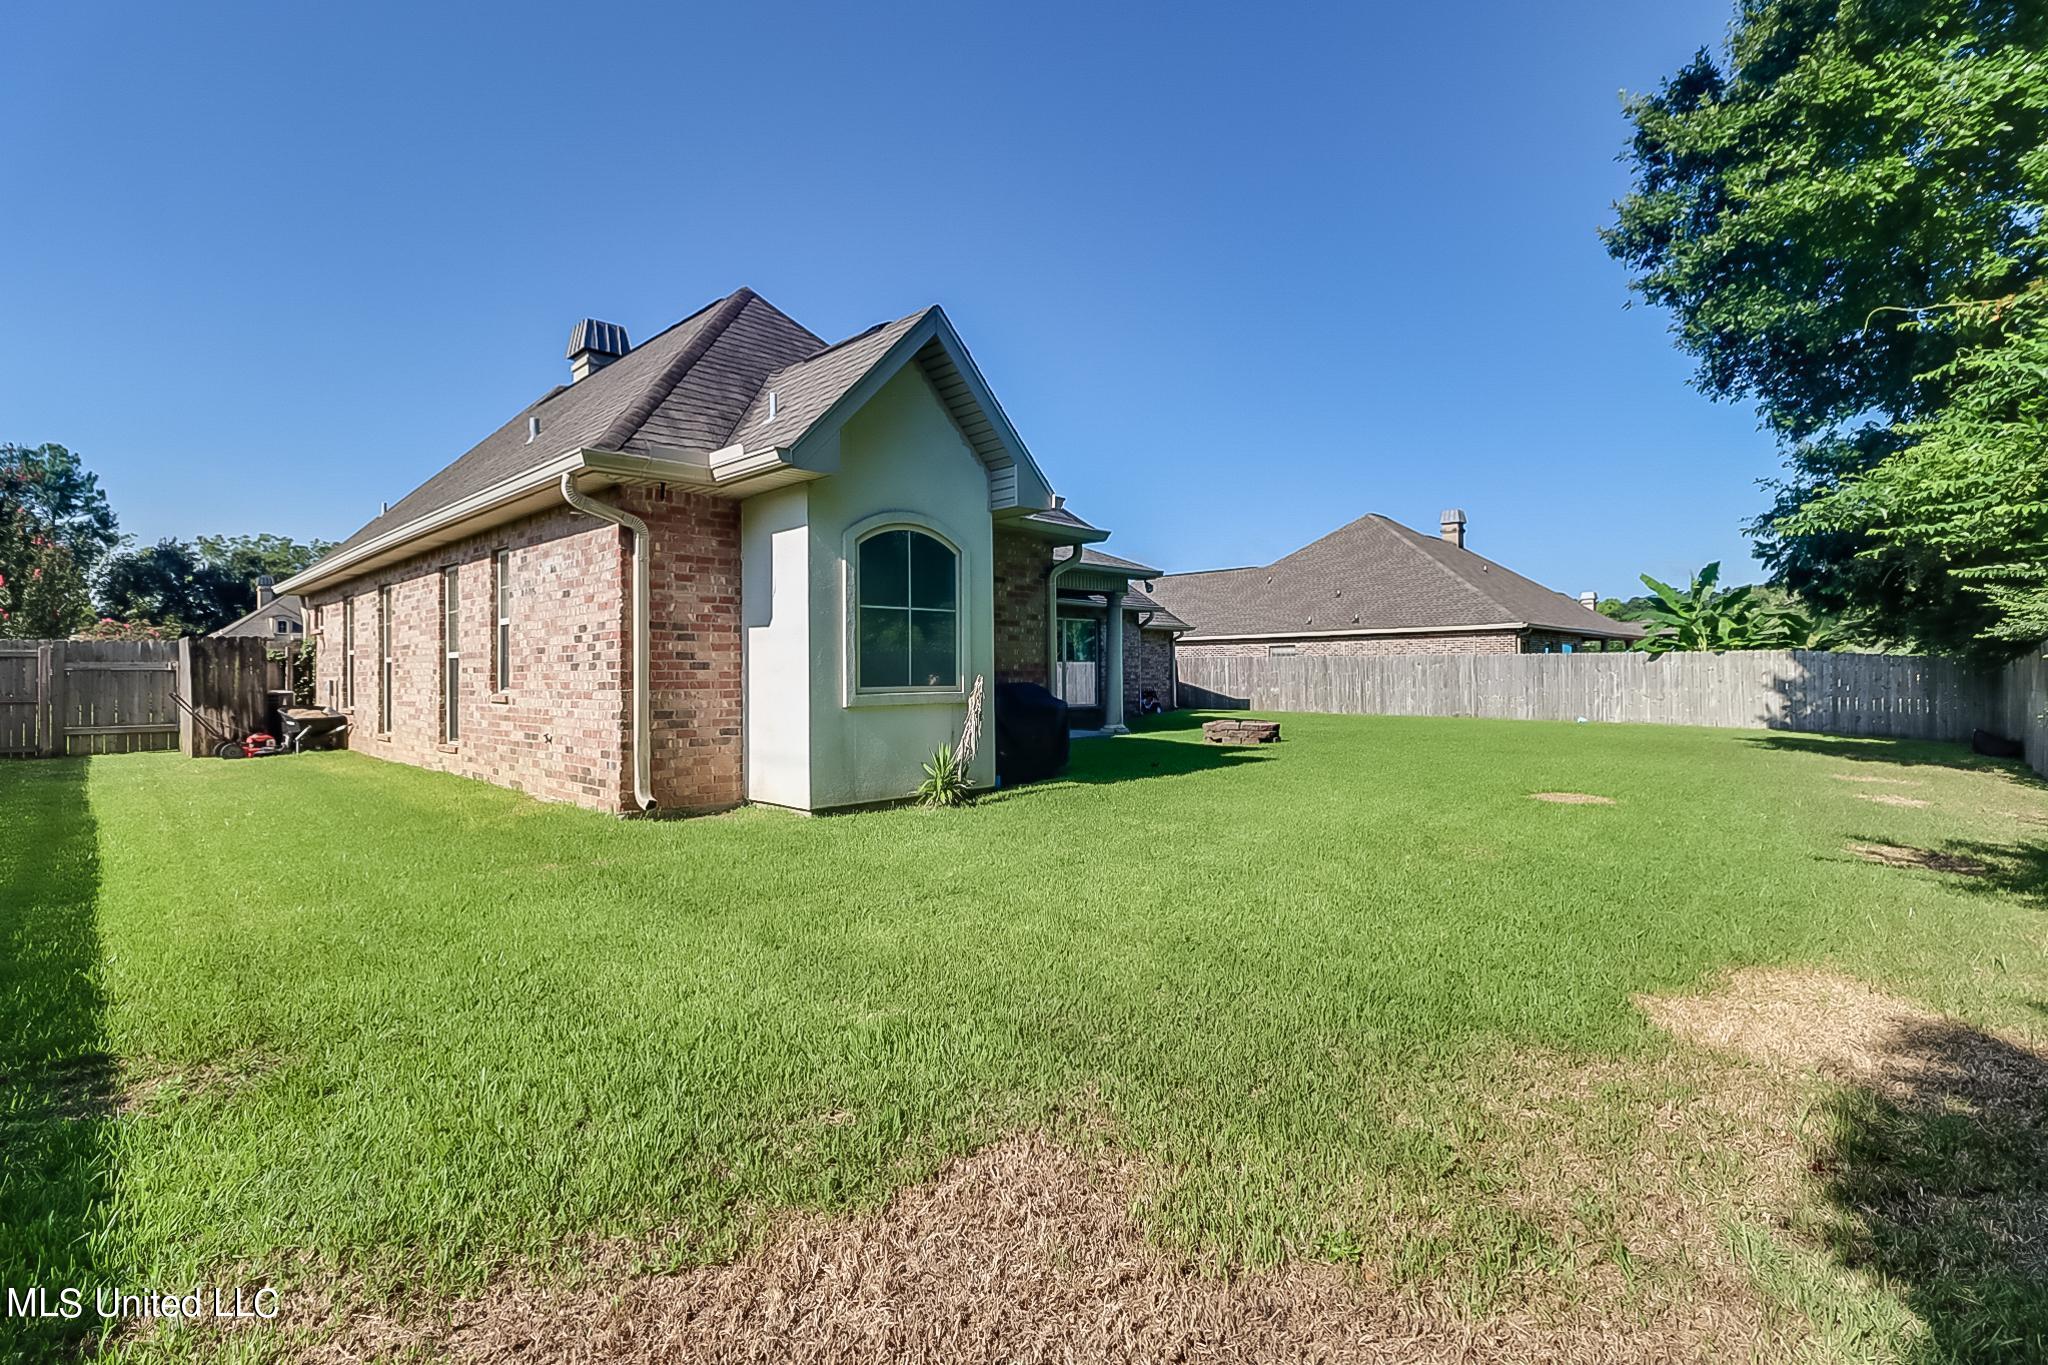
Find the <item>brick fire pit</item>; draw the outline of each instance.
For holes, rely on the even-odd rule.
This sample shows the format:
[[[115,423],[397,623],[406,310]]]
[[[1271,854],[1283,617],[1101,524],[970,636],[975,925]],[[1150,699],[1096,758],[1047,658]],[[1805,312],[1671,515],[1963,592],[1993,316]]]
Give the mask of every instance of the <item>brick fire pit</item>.
[[[1222,719],[1205,722],[1202,727],[1205,741],[1212,743],[1241,745],[1271,743],[1280,741],[1280,722],[1248,719]]]

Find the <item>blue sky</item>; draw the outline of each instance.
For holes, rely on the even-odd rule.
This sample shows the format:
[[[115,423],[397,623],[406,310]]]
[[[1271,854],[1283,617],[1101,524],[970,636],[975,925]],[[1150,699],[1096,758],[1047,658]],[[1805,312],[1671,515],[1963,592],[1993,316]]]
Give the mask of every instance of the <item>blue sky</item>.
[[[639,339],[743,283],[829,337],[941,302],[1056,486],[1124,552],[1176,570],[1267,561],[1368,510],[1431,529],[1442,506],[1469,511],[1472,547],[1565,591],[1628,592],[1642,570],[1673,577],[1715,558],[1752,573],[1741,531],[1777,458],[1751,413],[1698,396],[1658,312],[1636,307],[1595,235],[1625,185],[1619,91],[1648,87],[1726,30],[1730,0],[1602,0],[1565,6],[934,6],[50,5],[16,12],[0,60],[10,110],[0,140],[9,206],[0,226],[0,440],[64,442],[88,458],[136,537],[262,530],[340,538],[566,375],[562,344],[578,317],[620,321]]]

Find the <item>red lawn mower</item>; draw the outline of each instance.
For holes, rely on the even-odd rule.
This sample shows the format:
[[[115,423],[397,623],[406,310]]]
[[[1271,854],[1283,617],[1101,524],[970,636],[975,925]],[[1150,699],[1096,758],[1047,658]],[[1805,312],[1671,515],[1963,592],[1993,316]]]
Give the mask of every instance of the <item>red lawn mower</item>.
[[[281,706],[276,711],[281,736],[259,731],[236,738],[222,732],[197,713],[190,703],[173,691],[174,702],[215,741],[213,752],[219,758],[250,758],[302,752],[309,748],[329,747],[340,740],[349,730],[348,716],[341,711],[328,708]]]

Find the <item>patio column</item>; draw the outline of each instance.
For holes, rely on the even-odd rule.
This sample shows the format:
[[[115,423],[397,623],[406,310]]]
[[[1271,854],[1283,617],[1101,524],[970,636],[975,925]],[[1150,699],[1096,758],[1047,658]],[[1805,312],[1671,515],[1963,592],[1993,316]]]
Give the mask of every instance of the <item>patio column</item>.
[[[1106,593],[1107,615],[1105,630],[1105,695],[1103,728],[1110,733],[1124,733],[1124,702],[1123,591]]]

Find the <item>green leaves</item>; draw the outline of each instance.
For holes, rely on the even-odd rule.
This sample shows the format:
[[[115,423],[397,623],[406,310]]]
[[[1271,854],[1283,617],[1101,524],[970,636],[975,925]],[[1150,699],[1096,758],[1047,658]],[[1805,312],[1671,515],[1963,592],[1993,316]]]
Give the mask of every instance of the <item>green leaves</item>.
[[[2009,306],[2048,277],[2048,6],[2030,0],[1742,0],[1723,60],[1701,53],[1652,93],[1628,101],[1635,186],[1602,236],[1642,297],[1672,311],[1678,344],[1698,360],[1697,385],[1714,398],[1753,400],[1786,443],[1790,476],[1775,487],[1777,504],[1751,528],[1776,579],[1826,608],[1863,613],[1883,636],[1931,648],[1966,649],[1974,637],[2016,629],[2007,586],[1965,590],[1939,537],[1875,533],[1899,514],[1904,488],[1889,482],[1849,490],[1911,438],[1925,440],[1972,383],[1991,382],[1986,358],[2011,336]],[[1926,495],[1951,499],[1984,474],[1949,468],[1949,490]],[[1800,515],[1825,501],[1825,515]]]
[[[1758,589],[1749,584],[1723,590],[1718,588],[1721,566],[1718,561],[1703,567],[1682,590],[1646,574],[1639,577],[1653,595],[1648,605],[1636,609],[1629,617],[1654,628],[1638,647],[1651,653],[1772,649],[1833,649],[1845,643],[1845,632],[1835,623],[1822,621],[1794,607],[1765,605],[1757,599]]]
[[[940,745],[930,761],[920,765],[925,775],[915,794],[919,803],[927,807],[950,807],[965,803],[969,792],[967,767],[956,757],[952,745]]]

